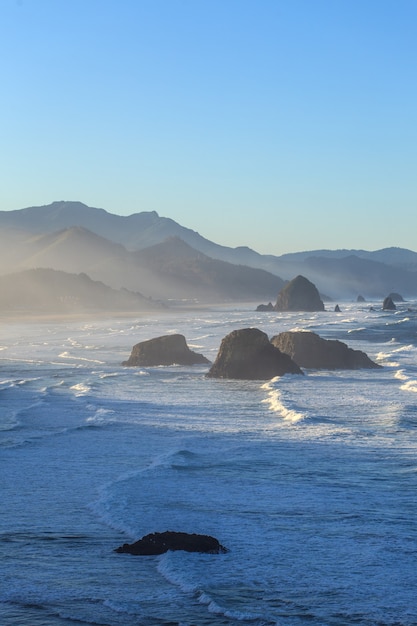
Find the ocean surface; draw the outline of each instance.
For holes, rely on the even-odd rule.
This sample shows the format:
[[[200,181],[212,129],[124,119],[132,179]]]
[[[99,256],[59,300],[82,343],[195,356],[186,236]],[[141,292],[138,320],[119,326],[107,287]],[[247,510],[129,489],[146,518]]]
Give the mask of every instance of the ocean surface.
[[[147,317],[55,322],[13,322],[0,324],[0,624],[10,626],[67,626],[71,624],[118,626],[216,626],[246,624],[257,626],[417,626],[417,312],[416,303],[400,304],[396,312],[370,311],[369,304],[339,303],[342,313],[256,313],[252,304],[187,312],[183,310]],[[351,371],[305,371],[305,376],[288,375],[267,381],[238,381],[207,379],[208,366],[129,368],[120,366],[137,342],[168,333],[184,333],[189,346],[214,361],[223,337],[234,329],[257,326],[271,337],[284,330],[306,329],[364,351],[384,369]],[[227,554],[210,555],[169,552],[161,556],[141,557],[115,553],[115,548],[151,532],[169,530],[211,534],[230,550]]]

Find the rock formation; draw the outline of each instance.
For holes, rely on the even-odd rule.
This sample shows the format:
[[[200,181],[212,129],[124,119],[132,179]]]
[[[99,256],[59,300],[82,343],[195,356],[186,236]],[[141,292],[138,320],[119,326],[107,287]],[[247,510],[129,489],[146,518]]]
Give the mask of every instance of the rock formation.
[[[122,365],[129,366],[147,366],[170,365],[177,364],[181,365],[208,364],[211,362],[205,357],[189,349],[184,336],[180,334],[162,336],[138,343],[132,349],[131,355],[128,360],[123,362]]]
[[[336,340],[327,340],[312,332],[298,331],[300,332],[288,331],[275,336],[271,339],[271,343],[284,353],[288,354],[299,367],[310,369],[343,369],[380,368],[381,366],[372,361],[364,352],[350,348],[343,342]]]
[[[160,533],[156,532],[145,536],[141,539],[131,544],[124,544],[116,549],[115,552],[120,553],[128,553],[134,555],[157,555],[162,554],[170,550],[181,550],[189,552],[197,552],[213,554],[225,553],[228,551],[225,547],[221,545],[217,539],[208,535],[192,534],[181,532],[168,531]]]
[[[288,373],[299,374],[304,374],[290,357],[271,344],[266,334],[258,329],[254,328],[246,328],[231,332],[223,339],[216,359],[207,375],[213,378],[244,379],[251,380],[265,380]]]
[[[385,310],[396,310],[396,306],[391,297],[389,296],[388,296],[384,299],[382,307],[384,311]]]
[[[324,305],[321,299],[318,291],[314,284],[304,277],[299,275],[288,283],[278,294],[276,303],[274,307],[275,311],[324,311]]]
[[[274,307],[270,301],[268,304],[261,304],[257,306],[256,311],[263,311],[261,312],[268,311],[274,311]]]
[[[391,292],[389,295],[389,296],[393,302],[404,302],[404,299],[401,294],[400,294],[396,292]]]
[[[357,301],[358,303],[362,302],[361,303],[365,302],[365,298],[361,295],[358,295],[357,297]]]

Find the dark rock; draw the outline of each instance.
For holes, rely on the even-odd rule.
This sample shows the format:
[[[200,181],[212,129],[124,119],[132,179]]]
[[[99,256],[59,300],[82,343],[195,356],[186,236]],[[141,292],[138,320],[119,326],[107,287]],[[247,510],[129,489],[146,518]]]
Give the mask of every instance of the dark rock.
[[[316,286],[303,276],[299,275],[291,281],[279,292],[274,309],[277,311],[324,311],[324,305]]]
[[[128,360],[123,362],[122,365],[129,366],[147,366],[170,365],[177,364],[181,365],[208,364],[211,362],[205,357],[189,349],[184,336],[180,334],[174,334],[159,337],[138,343],[132,349],[131,355]]]
[[[365,298],[361,295],[358,295],[357,297],[357,301],[358,303],[360,302],[364,303],[362,302],[365,302]]]
[[[225,547],[221,545],[217,539],[209,535],[193,534],[171,531],[168,531],[160,533],[156,532],[145,536],[141,539],[131,544],[124,544],[114,550],[118,553],[128,553],[134,555],[157,555],[162,554],[170,550],[174,551],[181,550],[189,552],[197,552],[213,554],[225,553],[228,551]]]
[[[255,328],[247,328],[233,331],[223,339],[216,359],[207,375],[213,378],[244,379],[251,380],[265,380],[288,373],[297,374],[304,374],[288,355],[284,354],[270,343],[267,334]]]
[[[271,339],[271,343],[283,352],[289,355],[298,366],[309,369],[343,369],[380,368],[381,366],[375,363],[362,351],[352,349],[342,342],[337,340],[327,340],[320,337],[316,333],[300,331],[299,332],[289,331],[278,334]]]
[[[391,292],[388,297],[390,297],[393,302],[404,302],[404,299],[399,293],[395,292]]]
[[[384,299],[382,307],[384,311],[385,310],[396,310],[396,306],[391,297],[389,296],[388,296]]]
[[[335,306],[335,307],[334,311],[337,312],[341,312],[341,310],[338,304]]]
[[[268,304],[261,304],[257,306],[256,311],[274,311],[274,307],[270,301]]]

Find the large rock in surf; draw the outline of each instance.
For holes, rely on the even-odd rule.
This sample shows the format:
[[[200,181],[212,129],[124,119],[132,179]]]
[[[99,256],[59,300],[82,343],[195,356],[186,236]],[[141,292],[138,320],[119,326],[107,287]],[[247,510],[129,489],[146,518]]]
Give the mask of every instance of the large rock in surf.
[[[160,533],[156,532],[145,536],[141,539],[131,544],[124,544],[116,549],[115,552],[120,553],[128,553],[134,555],[157,555],[162,554],[170,550],[174,551],[181,550],[189,552],[197,552],[213,554],[225,553],[228,551],[225,547],[221,545],[217,539],[209,535],[193,534],[171,531],[167,531]]]
[[[184,336],[180,334],[172,334],[158,337],[145,341],[139,343],[134,346],[128,360],[123,362],[122,365],[129,366],[146,366],[171,365],[176,364],[180,365],[209,364],[210,362],[206,357],[189,349]]]
[[[231,332],[223,339],[216,360],[206,376],[214,378],[257,380],[265,380],[288,373],[299,374],[304,374],[290,357],[271,344],[266,334],[257,328],[246,328]]]
[[[383,302],[382,309],[385,310],[396,310],[397,307],[390,296],[387,296],[384,300]]]
[[[275,311],[324,311],[324,304],[315,285],[303,276],[299,275],[289,282],[278,294],[276,303],[274,307]]]
[[[362,351],[349,348],[346,344],[338,340],[327,340],[312,332],[300,331],[288,331],[275,336],[271,339],[271,343],[283,352],[289,355],[298,366],[309,369],[345,369],[380,368],[381,366],[373,361]]]

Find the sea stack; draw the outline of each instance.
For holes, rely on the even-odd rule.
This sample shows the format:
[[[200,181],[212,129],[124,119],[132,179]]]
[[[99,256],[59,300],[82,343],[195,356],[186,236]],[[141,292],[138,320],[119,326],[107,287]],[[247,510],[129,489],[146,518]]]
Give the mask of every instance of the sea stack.
[[[299,275],[292,280],[279,292],[274,309],[277,311],[324,311],[324,304],[315,285],[302,275]]]
[[[156,366],[163,365],[167,366],[176,364],[181,365],[210,364],[209,360],[201,354],[194,352],[188,348],[185,337],[180,334],[172,334],[158,337],[138,343],[132,349],[131,355],[128,360],[123,362],[122,365],[127,366]]]
[[[265,380],[288,373],[295,374],[304,374],[301,370],[288,355],[284,354],[277,348],[271,344],[266,334],[258,329],[254,328],[247,328],[233,331],[223,339],[216,359],[207,375],[212,378],[244,379],[249,380]]]

